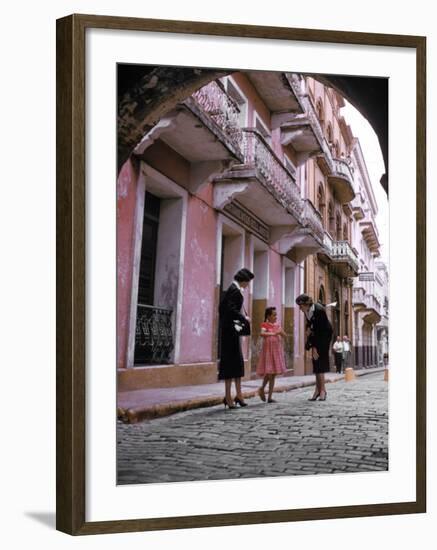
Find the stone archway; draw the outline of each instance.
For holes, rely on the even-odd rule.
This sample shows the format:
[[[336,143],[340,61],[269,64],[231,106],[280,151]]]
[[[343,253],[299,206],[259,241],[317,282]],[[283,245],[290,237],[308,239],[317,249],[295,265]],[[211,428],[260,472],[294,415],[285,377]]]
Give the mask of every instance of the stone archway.
[[[165,112],[206,84],[231,72],[199,68],[171,67],[153,67],[134,65],[119,65],[118,96],[118,130],[117,159],[119,170],[143,136]],[[381,177],[381,184],[388,193],[388,80],[383,78],[310,75],[324,84],[336,90],[360,111],[372,126],[378,137],[385,164],[386,173]]]

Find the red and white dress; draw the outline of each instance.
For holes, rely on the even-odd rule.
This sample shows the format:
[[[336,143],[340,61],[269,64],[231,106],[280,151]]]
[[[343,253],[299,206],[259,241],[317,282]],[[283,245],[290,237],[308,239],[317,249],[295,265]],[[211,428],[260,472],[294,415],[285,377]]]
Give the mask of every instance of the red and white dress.
[[[257,375],[262,376],[269,374],[281,374],[286,372],[285,360],[282,343],[282,339],[280,335],[262,337],[262,347],[256,371]],[[261,325],[261,332],[276,332],[282,329],[278,324],[267,322],[263,322]]]

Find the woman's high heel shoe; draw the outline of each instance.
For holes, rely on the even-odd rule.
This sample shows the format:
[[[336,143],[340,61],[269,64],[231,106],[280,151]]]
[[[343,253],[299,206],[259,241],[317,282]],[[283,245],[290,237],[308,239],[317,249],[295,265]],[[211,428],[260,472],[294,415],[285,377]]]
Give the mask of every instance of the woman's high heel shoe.
[[[321,395],[319,399],[321,401],[325,401],[327,397],[327,392],[325,390],[323,397]]]
[[[223,403],[226,410],[226,406],[227,407],[230,409],[236,409],[236,406],[234,405],[229,405],[229,404],[226,399],[226,397],[223,398]]]
[[[308,401],[315,401],[320,397],[320,393],[316,393],[318,394],[313,395],[313,397],[308,399]]]
[[[247,406],[247,403],[237,397],[235,397],[235,403],[236,403],[241,406],[239,407],[243,407]]]

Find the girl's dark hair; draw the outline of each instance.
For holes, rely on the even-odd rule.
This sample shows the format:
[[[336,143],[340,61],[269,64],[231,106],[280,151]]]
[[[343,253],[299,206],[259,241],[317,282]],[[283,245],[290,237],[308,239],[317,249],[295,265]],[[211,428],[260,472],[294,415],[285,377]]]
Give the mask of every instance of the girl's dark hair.
[[[267,309],[266,307],[264,321],[267,321],[268,317],[275,311],[276,311],[276,307],[268,307]]]

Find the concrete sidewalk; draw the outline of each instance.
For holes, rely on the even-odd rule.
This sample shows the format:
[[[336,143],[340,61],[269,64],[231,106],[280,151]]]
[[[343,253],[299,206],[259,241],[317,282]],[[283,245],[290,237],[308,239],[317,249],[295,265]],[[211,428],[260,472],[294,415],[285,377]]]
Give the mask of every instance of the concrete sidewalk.
[[[224,382],[189,386],[183,386],[164,388],[157,388],[120,392],[117,399],[117,417],[125,423],[134,423],[144,420],[165,416],[195,408],[208,407],[222,404],[224,393]],[[306,375],[302,376],[292,376],[276,377],[274,392],[282,392],[309,386],[315,386],[315,375]],[[258,378],[253,380],[242,380],[242,392],[245,399],[258,397],[257,391],[262,381]],[[355,376],[361,376],[372,373],[381,372],[382,377],[385,369],[381,367],[361,369],[354,370]],[[325,374],[326,383],[330,383],[345,379],[343,374],[330,373]]]

